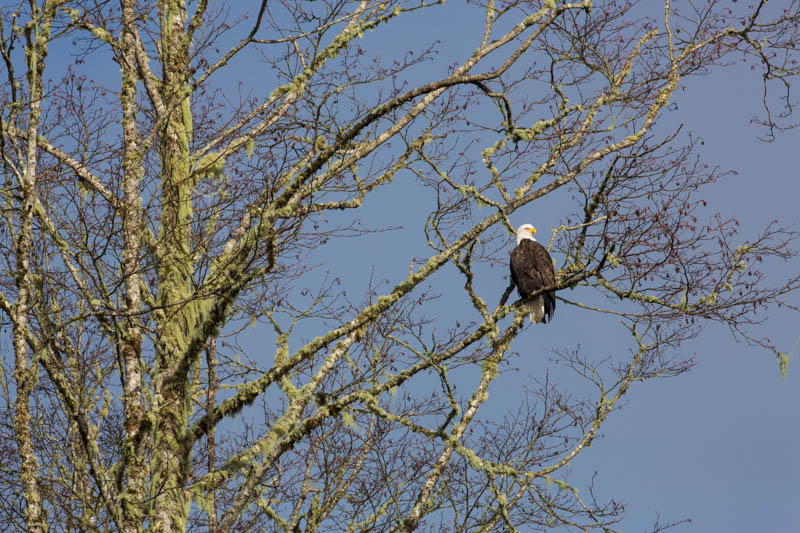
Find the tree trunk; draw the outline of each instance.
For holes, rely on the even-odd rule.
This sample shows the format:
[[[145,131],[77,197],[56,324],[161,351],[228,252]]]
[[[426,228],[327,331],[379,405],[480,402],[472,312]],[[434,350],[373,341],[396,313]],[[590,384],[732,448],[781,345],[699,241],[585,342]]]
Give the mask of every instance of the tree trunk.
[[[153,530],[159,532],[183,531],[186,527],[189,499],[184,489],[187,478],[188,458],[182,438],[187,426],[190,410],[187,380],[176,377],[192,333],[197,325],[196,304],[189,302],[192,291],[193,264],[191,251],[192,191],[190,152],[192,125],[189,88],[187,78],[189,71],[189,39],[185,32],[187,16],[183,0],[163,0],[160,4],[161,27],[160,50],[163,69],[163,83],[161,93],[167,114],[160,142],[162,202],[163,207],[161,233],[158,240],[159,271],[158,302],[163,311],[158,318],[158,339],[156,349],[156,414],[154,462],[151,496],[154,500]]]

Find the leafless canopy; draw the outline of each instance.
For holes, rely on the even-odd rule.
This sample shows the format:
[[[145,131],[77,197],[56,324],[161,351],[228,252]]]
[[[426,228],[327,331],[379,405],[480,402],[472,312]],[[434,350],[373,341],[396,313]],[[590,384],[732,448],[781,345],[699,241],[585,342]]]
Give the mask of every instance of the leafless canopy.
[[[410,531],[416,529],[467,531],[545,530],[551,527],[609,530],[624,509],[570,483],[564,469],[592,440],[631,384],[687,370],[676,349],[708,322],[726,323],[737,336],[774,350],[754,329],[766,309],[799,287],[800,279],[765,279],[760,264],[794,257],[794,232],[775,223],[747,241],[736,233],[736,220],[712,215],[700,191],[725,175],[703,164],[690,128],[672,127],[662,118],[685,80],[745,60],[762,76],[765,89],[760,133],[768,138],[791,126],[790,78],[797,74],[800,4],[703,0],[679,3],[625,0],[436,2],[416,1],[210,2],[206,0],[3,0],[0,30],[5,81],[2,89],[0,271],[2,422],[0,428],[0,523],[26,531]],[[584,378],[583,394],[557,387],[543,375],[522,390],[504,418],[485,416],[485,405],[516,351],[523,366],[548,356],[517,337],[526,326],[524,306],[514,303],[492,312],[502,290],[512,225],[551,202],[562,216],[538,233],[556,261],[560,310],[577,305],[585,322],[612,313],[625,334],[613,359],[563,343],[554,347],[555,360]],[[384,222],[374,208],[404,201],[409,220],[402,230]],[[403,266],[386,273],[379,258],[386,237]],[[429,16],[458,25],[429,36],[415,30]],[[355,264],[377,265],[369,280],[346,277]],[[469,48],[456,58],[439,53],[456,39]]]

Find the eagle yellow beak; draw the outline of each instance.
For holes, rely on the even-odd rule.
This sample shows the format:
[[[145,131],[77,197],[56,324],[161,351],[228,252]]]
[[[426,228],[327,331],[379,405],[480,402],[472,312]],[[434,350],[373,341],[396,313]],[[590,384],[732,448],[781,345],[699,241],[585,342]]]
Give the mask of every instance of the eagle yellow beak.
[[[537,230],[535,229],[537,228],[531,227],[529,231],[530,231],[531,234],[535,234]]]

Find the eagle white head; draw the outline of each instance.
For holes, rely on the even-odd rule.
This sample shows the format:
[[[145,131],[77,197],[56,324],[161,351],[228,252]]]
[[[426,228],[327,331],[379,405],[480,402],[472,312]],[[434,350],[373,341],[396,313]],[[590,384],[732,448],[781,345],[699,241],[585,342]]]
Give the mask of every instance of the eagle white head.
[[[535,241],[534,235],[536,231],[535,227],[530,224],[522,224],[516,231],[516,244],[519,245],[521,241],[525,239],[529,239]]]

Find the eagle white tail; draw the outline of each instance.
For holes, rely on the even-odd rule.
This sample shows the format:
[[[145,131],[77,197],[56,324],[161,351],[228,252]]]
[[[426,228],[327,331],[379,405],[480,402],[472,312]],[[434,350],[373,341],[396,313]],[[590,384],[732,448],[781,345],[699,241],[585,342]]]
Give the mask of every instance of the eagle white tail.
[[[545,314],[544,298],[540,295],[527,303],[527,308],[529,312],[529,317],[532,323],[536,324],[540,323],[544,320]]]

